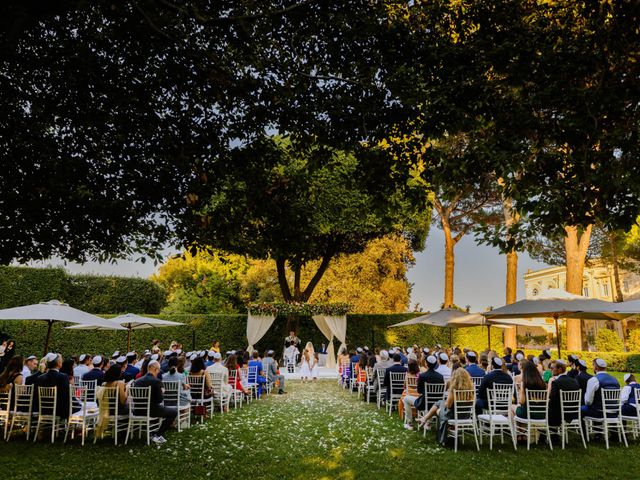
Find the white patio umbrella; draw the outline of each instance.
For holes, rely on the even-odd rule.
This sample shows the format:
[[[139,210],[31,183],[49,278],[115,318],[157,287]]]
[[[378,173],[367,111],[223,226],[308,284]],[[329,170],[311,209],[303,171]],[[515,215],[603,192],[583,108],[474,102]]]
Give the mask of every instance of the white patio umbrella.
[[[457,328],[480,326],[487,326],[488,342],[488,346],[490,349],[491,341],[491,327],[495,327],[503,329],[514,328],[518,325],[529,326],[546,326],[544,319],[535,318],[529,319],[511,319],[489,320],[485,317],[488,312],[483,313],[474,313],[453,319],[449,322],[449,326]]]
[[[561,355],[561,343],[558,319],[562,317],[598,320],[621,320],[632,314],[615,312],[616,304],[596,299],[587,298],[582,296],[571,294],[562,290],[546,290],[539,296],[532,299],[521,300],[485,313],[488,321],[525,318],[553,317],[555,324],[557,341],[558,355]]]
[[[183,323],[141,316],[132,313],[128,313],[110,319],[114,324],[123,327],[118,329],[128,329],[127,340],[127,350],[131,350],[131,334],[132,330],[160,327],[168,327],[184,325]],[[85,329],[100,330],[110,330],[115,329],[111,326],[76,325],[65,328],[75,330]]]
[[[53,323],[58,322],[65,322],[96,327],[104,327],[119,330],[125,330],[125,328],[116,323],[110,321],[97,316],[72,307],[57,300],[53,300],[36,304],[10,308],[0,310],[0,320],[39,320],[46,321],[48,324],[43,356],[47,353]]]
[[[389,328],[420,324],[423,324],[441,327],[449,327],[449,322],[454,319],[468,315],[464,312],[453,308],[446,308],[440,310],[389,326]],[[452,342],[452,332],[449,328],[450,345]]]

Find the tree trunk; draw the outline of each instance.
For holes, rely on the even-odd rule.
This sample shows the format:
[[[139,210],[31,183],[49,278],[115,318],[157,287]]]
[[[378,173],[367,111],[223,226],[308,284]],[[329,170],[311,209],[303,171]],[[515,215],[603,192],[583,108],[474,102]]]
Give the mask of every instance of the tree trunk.
[[[301,267],[298,266],[294,267],[294,289],[292,294],[288,281],[286,273],[286,259],[282,258],[276,258],[276,264],[280,289],[285,302],[289,302],[293,301],[300,302],[307,302],[327,269],[333,255],[333,251],[328,251],[323,257],[320,265],[305,289],[301,290]]]
[[[285,302],[289,302],[292,301],[292,297],[287,278],[286,277],[286,259],[281,257],[276,257],[276,264],[279,284],[282,295]]]
[[[582,295],[583,291],[583,278],[586,256],[589,245],[592,226],[590,225],[580,234],[577,226],[569,226],[565,227],[566,236],[564,240],[565,246],[566,274],[566,291],[578,295]],[[585,349],[583,342],[582,327],[580,319],[566,319],[567,335],[567,350],[572,351]]]
[[[510,304],[516,302],[517,292],[517,282],[518,260],[517,251],[513,250],[507,253],[506,292],[506,304]],[[517,327],[505,329],[504,334],[504,339],[505,347],[509,347],[513,349],[517,348]]]
[[[518,255],[514,248],[506,254],[507,267],[506,270],[506,304],[511,304],[515,302],[517,297],[517,291]],[[510,227],[519,221],[519,215],[513,211],[511,198],[503,197],[503,212],[505,225],[508,231]],[[504,341],[505,347],[509,347],[513,349],[517,349],[517,327],[504,329]]]
[[[445,238],[445,274],[444,299],[443,308],[451,308],[454,304],[454,272],[455,264],[454,251],[455,243],[451,233],[450,227],[446,221],[442,221],[442,226]]]

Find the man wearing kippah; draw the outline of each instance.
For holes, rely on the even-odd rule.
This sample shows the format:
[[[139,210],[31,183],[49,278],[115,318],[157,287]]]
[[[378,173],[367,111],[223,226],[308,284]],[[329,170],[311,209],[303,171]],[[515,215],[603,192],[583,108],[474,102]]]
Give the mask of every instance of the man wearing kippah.
[[[579,360],[577,356],[573,354],[569,354],[571,355],[568,355],[569,369],[566,373],[566,375],[570,377],[575,379],[578,375],[579,374],[579,370],[577,365],[578,361]]]
[[[441,352],[436,355],[439,364],[435,370],[447,379],[451,377],[451,368],[447,365],[449,357],[445,352]]]
[[[602,418],[603,414],[602,409],[602,400],[600,392],[601,389],[619,389],[620,385],[616,378],[606,372],[607,363],[601,358],[596,358],[593,362],[594,376],[588,380],[585,396],[585,405],[582,406],[583,416],[597,418]]]
[[[585,361],[579,358],[576,363],[577,368],[579,372],[575,378],[579,385],[582,392],[582,402],[584,406],[586,394],[587,385],[588,381],[592,378],[592,375],[587,372],[587,365]]]
[[[636,383],[635,375],[628,373],[623,376],[625,384],[621,392],[622,415],[627,416],[631,416],[635,417],[637,414],[636,405],[640,399],[639,397],[640,393],[640,384]]]
[[[466,357],[468,365],[464,367],[467,372],[472,377],[484,377],[486,372],[477,364],[478,360],[477,354],[474,351],[470,350],[466,353]]]
[[[483,409],[489,409],[488,398],[488,390],[493,389],[495,384],[504,384],[513,385],[513,378],[506,371],[506,366],[504,360],[499,357],[493,357],[491,362],[492,370],[485,375],[478,390],[478,398],[476,402],[476,411],[481,414]]]
[[[425,395],[426,391],[425,384],[444,384],[444,377],[436,371],[436,366],[438,365],[438,361],[435,356],[431,355],[426,358],[427,371],[422,373],[418,376],[417,387],[417,391],[418,395]],[[412,410],[418,397],[411,395],[406,395],[403,400],[404,406],[405,418],[404,427],[409,430],[413,429],[412,423],[413,419],[413,412]],[[432,405],[426,405],[426,397],[425,400],[424,407],[428,410]]]

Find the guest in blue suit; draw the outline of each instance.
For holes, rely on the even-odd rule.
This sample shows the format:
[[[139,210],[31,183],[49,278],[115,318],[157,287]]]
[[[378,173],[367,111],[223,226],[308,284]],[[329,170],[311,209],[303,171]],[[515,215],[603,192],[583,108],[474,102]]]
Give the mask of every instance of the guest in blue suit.
[[[475,377],[484,377],[486,372],[478,365],[478,359],[477,354],[471,350],[466,353],[467,367],[466,365],[465,369],[469,374],[472,378]]]
[[[63,419],[69,418],[70,395],[69,380],[68,375],[58,372],[62,365],[62,357],[60,354],[50,353],[46,355],[47,367],[47,372],[37,378],[37,387],[56,387],[56,410],[55,415]]]

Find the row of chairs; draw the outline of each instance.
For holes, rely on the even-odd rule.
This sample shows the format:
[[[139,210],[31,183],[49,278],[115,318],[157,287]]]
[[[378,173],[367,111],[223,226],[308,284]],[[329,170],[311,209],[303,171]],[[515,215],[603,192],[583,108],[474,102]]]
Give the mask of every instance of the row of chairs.
[[[126,414],[119,413],[120,406],[119,391],[117,387],[103,387],[100,396],[96,398],[97,380],[88,381],[78,380],[78,386],[70,386],[70,398],[76,398],[80,405],[79,409],[70,402],[68,418],[64,419],[57,415],[57,387],[36,387],[32,385],[10,385],[6,391],[0,392],[0,425],[4,425],[3,436],[8,442],[17,429],[24,430],[28,441],[32,434],[34,441],[38,438],[38,434],[45,429],[50,429],[52,444],[58,434],[65,430],[64,443],[69,436],[74,437],[76,430],[80,430],[83,446],[89,431],[96,431],[99,415],[99,404],[104,403],[110,414],[100,437],[110,432],[117,446],[119,437],[126,431],[125,444],[137,432],[140,438],[144,432],[149,445],[151,435],[160,424],[160,419],[150,416],[150,387],[136,387],[127,384],[128,410]],[[232,399],[234,408],[241,407],[245,398],[244,394],[234,389],[229,392],[225,388],[222,373],[212,373],[210,377],[213,390],[212,395],[207,395],[204,376],[187,376],[187,382],[190,386],[188,401],[184,399],[181,381],[163,381],[164,405],[177,408],[177,430],[191,427],[191,418],[196,407],[203,407],[210,416],[219,406],[221,414],[229,409]],[[257,395],[257,372],[245,369],[241,373],[243,382],[248,385],[253,395]],[[229,384],[235,385],[237,372],[229,371]],[[264,385],[268,394],[272,390],[273,384],[267,381]],[[34,389],[37,388],[37,405],[34,412]],[[99,436],[94,435],[94,444]]]
[[[526,436],[528,450],[533,440],[543,431],[552,449],[551,432],[558,433],[563,450],[568,442],[570,431],[579,435],[583,445],[586,449],[586,441],[595,435],[602,435],[608,450],[610,433],[617,433],[619,441],[627,446],[626,434],[631,433],[634,439],[640,435],[640,403],[636,403],[636,416],[623,416],[620,398],[621,389],[600,389],[600,393],[603,407],[603,417],[583,417],[581,409],[582,403],[582,394],[581,390],[571,391],[561,391],[561,424],[557,427],[551,427],[548,422],[548,390],[527,390],[527,418],[522,418],[514,416],[512,408],[513,399],[517,397],[519,384],[496,384],[493,389],[488,390],[488,410],[476,417],[475,406],[477,391],[483,378],[473,378],[475,390],[455,392],[455,418],[449,422],[456,449],[458,439],[462,433],[471,432],[481,445],[483,436],[489,436],[490,450],[493,446],[493,437],[499,433],[503,442],[505,433],[510,436],[515,449],[517,435]],[[401,372],[390,372],[389,399],[386,401],[386,389],[383,383],[385,368],[377,369],[374,377],[374,368],[368,368],[366,381],[358,381],[358,393],[365,395],[367,402],[373,390],[377,390],[377,405],[379,409],[384,405],[390,415],[397,406],[404,390],[411,391],[417,389],[417,378]],[[444,384],[425,384],[425,412],[429,410],[436,402],[445,398],[446,389]],[[424,428],[425,436],[428,427],[425,423]]]

